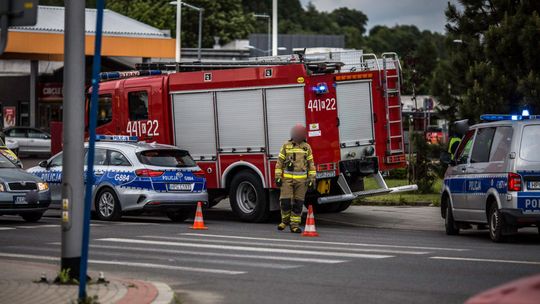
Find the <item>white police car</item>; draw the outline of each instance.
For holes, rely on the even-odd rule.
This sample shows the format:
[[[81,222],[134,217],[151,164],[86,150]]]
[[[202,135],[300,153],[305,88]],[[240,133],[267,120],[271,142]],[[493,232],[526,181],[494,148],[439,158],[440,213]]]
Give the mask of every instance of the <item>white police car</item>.
[[[481,120],[490,122],[474,125],[467,131],[457,149],[453,160],[445,158],[449,166],[445,175],[441,199],[441,213],[445,221],[446,233],[450,235],[458,234],[461,229],[470,228],[470,224],[488,225],[491,239],[496,242],[503,241],[506,236],[517,232],[520,227],[537,226],[540,234],[540,116],[531,116],[526,109],[521,115],[482,115]]]
[[[191,157],[187,151],[179,149],[173,146],[141,142],[137,142],[137,137],[119,136],[109,136],[97,135],[94,166],[95,182],[92,209],[101,220],[114,220],[120,218],[123,213],[135,211],[144,211],[155,210],[164,211],[172,221],[183,221],[191,215],[194,208],[199,201],[206,203],[208,199],[204,174]],[[52,194],[52,206],[60,207],[61,195],[62,165],[62,152],[26,171],[39,177],[49,183]]]

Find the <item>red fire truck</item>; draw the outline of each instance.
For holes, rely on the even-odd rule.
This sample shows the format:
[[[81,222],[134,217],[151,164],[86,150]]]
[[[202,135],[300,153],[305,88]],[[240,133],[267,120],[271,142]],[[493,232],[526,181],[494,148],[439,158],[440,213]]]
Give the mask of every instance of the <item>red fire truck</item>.
[[[406,166],[403,137],[400,94],[400,63],[396,54],[388,53],[379,58],[374,55],[359,54],[355,62],[342,63],[337,53],[313,56],[294,55],[286,59],[213,63],[149,64],[138,66],[139,71],[103,73],[100,87],[97,134],[120,134],[137,136],[142,140],[174,145],[190,151],[206,175],[211,205],[217,204],[220,200],[229,197],[232,209],[242,220],[256,222],[267,220],[271,211],[279,210],[278,191],[274,182],[274,168],[281,145],[290,138],[290,128],[298,123],[305,123],[308,130],[308,141],[313,149],[317,171],[317,190],[308,194],[307,202],[313,203],[319,211],[338,212],[346,209],[356,197],[414,190],[415,186],[388,188],[379,172]],[[365,176],[374,176],[381,189],[364,191],[363,180]]]

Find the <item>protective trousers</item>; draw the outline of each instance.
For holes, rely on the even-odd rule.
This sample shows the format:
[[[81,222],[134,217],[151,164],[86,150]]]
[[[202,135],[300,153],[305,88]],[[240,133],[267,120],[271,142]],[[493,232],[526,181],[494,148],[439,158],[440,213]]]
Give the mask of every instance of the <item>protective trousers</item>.
[[[281,209],[282,223],[290,225],[292,227],[299,227],[301,223],[301,216],[305,198],[306,191],[307,193],[306,179],[284,179],[281,189],[280,201],[281,205]]]

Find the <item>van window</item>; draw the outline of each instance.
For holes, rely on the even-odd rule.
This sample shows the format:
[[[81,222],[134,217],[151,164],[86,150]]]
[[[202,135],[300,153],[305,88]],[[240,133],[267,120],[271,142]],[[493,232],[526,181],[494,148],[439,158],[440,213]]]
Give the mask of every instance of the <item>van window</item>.
[[[478,130],[474,144],[471,159],[471,163],[478,163],[489,162],[490,153],[494,135],[496,128],[483,128]]]
[[[113,116],[112,103],[112,95],[110,94],[99,95],[98,103],[97,122],[97,126],[101,126],[106,124],[112,121]]]
[[[508,155],[510,151],[510,146],[512,138],[513,131],[512,127],[498,127],[493,138],[493,141],[490,156],[490,161],[493,162],[500,161],[504,161]]]
[[[540,151],[540,125],[528,125],[523,128],[520,153],[520,158],[529,161],[540,161],[540,153],[537,151]]]
[[[129,114],[129,118],[131,121],[144,120],[148,120],[148,93],[145,91],[139,91],[135,92],[128,92]]]
[[[457,164],[463,164],[467,163],[470,153],[472,146],[473,141],[471,140],[473,139],[475,130],[470,130],[465,136],[462,140],[457,150],[455,155],[456,155],[455,159]]]

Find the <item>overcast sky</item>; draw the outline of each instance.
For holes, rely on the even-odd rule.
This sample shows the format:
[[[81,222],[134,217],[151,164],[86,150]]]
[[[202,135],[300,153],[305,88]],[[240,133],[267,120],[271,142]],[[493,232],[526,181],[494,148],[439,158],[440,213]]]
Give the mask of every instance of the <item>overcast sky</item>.
[[[336,8],[343,7],[355,8],[365,13],[369,17],[368,25],[368,29],[376,25],[384,25],[393,26],[397,24],[413,24],[422,30],[426,29],[443,33],[446,21],[444,13],[448,0],[352,0],[302,0],[304,5],[311,1],[320,10],[327,11],[331,11]],[[449,0],[455,4],[458,0]]]

